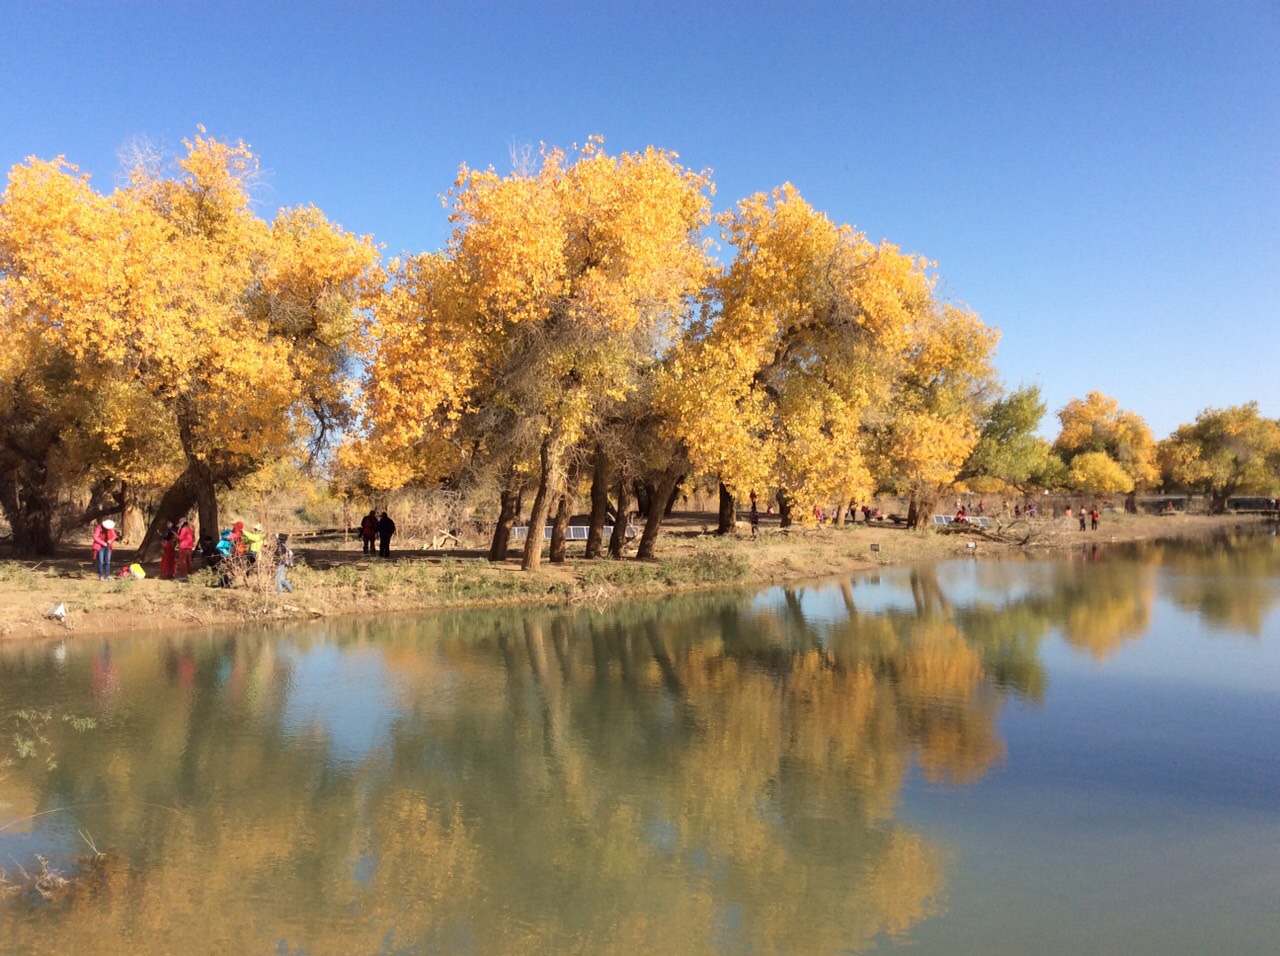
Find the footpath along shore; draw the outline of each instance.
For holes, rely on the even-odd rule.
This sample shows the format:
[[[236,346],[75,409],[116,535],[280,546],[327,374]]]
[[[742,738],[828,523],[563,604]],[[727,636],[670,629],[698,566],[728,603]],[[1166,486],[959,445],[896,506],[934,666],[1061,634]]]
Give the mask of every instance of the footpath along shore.
[[[544,564],[538,573],[521,573],[517,551],[504,562],[490,563],[480,551],[394,550],[390,561],[362,554],[358,542],[295,549],[299,565],[289,572],[295,591],[277,596],[269,569],[232,589],[211,587],[212,573],[200,572],[187,584],[158,579],[158,563],[146,564],[147,578],[98,581],[87,548],[67,549],[53,559],[24,561],[0,553],[0,640],[63,638],[105,633],[166,632],[184,628],[503,604],[565,605],[605,603],[622,598],[736,586],[760,586],[832,576],[880,567],[968,556],[984,557],[1074,549],[1086,546],[1264,530],[1267,526],[1261,516],[1149,515],[1105,514],[1099,530],[1082,532],[1066,519],[1036,519],[1012,527],[1010,537],[1032,536],[1025,546],[965,533],[914,532],[889,524],[781,530],[764,520],[758,539],[742,534],[721,537],[707,533],[716,519],[704,513],[676,513],[665,523],[656,561],[581,560],[581,543],[572,544],[566,564]],[[117,570],[133,561],[133,552],[122,548],[112,563]],[[67,611],[62,621],[49,619],[46,612],[60,603]]]

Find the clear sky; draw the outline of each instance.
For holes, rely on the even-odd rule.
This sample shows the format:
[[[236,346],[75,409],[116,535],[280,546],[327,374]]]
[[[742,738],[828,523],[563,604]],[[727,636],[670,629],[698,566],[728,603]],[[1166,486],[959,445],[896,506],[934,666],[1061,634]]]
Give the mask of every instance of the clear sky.
[[[787,181],[832,218],[936,261],[944,295],[973,309],[1003,333],[997,362],[1007,385],[1038,384],[1050,408],[1042,432],[1057,434],[1056,410],[1097,388],[1146,418],[1159,439],[1203,409],[1257,400],[1270,418],[1280,416],[1280,7],[1278,0],[1034,2],[864,0],[824,3],[473,2],[0,2],[0,164],[64,155],[109,192],[125,145],[143,137],[175,154],[200,123],[215,137],[248,142],[267,173],[258,198],[267,217],[281,206],[312,202],[350,231],[372,234],[391,254],[439,249],[449,228],[440,200],[462,163],[508,171],[513,146],[573,145],[598,132],[612,153],[656,145],[679,153],[685,165],[714,173],[717,209]]]

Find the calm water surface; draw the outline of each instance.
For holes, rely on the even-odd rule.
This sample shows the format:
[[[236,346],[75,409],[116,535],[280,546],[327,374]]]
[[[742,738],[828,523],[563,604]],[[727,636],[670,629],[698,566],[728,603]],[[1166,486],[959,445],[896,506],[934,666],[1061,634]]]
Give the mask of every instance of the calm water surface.
[[[11,884],[45,860],[80,883],[52,903],[21,891],[0,902],[0,950],[22,953],[840,953],[1276,953],[1280,941],[1280,547],[1269,537],[1132,549],[1116,547],[1055,560],[962,561],[763,592],[682,597],[597,611],[501,611],[294,628],[0,646],[0,860]],[[105,856],[86,868],[90,842]]]

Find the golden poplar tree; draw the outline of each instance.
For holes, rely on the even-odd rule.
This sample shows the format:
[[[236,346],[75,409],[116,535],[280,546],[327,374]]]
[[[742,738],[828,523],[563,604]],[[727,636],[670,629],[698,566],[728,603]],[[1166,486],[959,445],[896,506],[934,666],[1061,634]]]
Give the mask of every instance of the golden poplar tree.
[[[1073,399],[1057,413],[1062,427],[1053,445],[1054,452],[1060,456],[1067,467],[1071,484],[1079,491],[1100,493],[1117,492],[1130,494],[1129,508],[1134,508],[1132,495],[1136,490],[1153,486],[1159,478],[1155,440],[1145,420],[1135,413],[1120,409],[1117,400],[1099,391],[1092,391],[1083,399]]]
[[[378,289],[377,253],[371,241],[344,233],[312,208],[284,211],[270,224],[251,208],[248,187],[257,165],[250,149],[204,136],[191,140],[172,179],[142,165],[131,171],[128,183],[108,196],[99,195],[66,163],[30,161],[13,169],[0,212],[0,282],[4,283],[3,320],[17,347],[1,383],[15,421],[41,421],[48,449],[27,449],[25,491],[16,489],[13,469],[4,480],[19,511],[40,515],[54,456],[73,445],[80,456],[77,475],[172,481],[152,528],[198,504],[203,531],[217,529],[217,487],[230,484],[310,434],[317,442],[348,419],[351,342],[361,329],[361,311]],[[53,534],[31,531],[29,550],[49,550]]]
[[[886,476],[885,462],[920,487],[949,482],[975,441],[973,387],[988,380],[993,336],[965,312],[937,305],[926,262],[888,243],[874,244],[848,226],[837,226],[788,186],[750,197],[722,220],[725,240],[736,248],[735,258],[715,290],[718,307],[693,326],[672,358],[661,396],[674,433],[686,443],[695,469],[716,475],[738,495],[777,488],[785,522],[796,508],[806,521],[816,506],[844,507],[851,499],[870,494]],[[891,430],[896,440],[877,444],[872,439]]]
[[[540,565],[541,533],[554,498],[563,492],[566,454],[586,437],[609,403],[623,401],[635,389],[637,372],[684,315],[687,300],[703,288],[708,259],[698,231],[708,222],[710,180],[679,165],[674,154],[657,149],[611,157],[594,137],[577,153],[545,148],[536,169],[520,169],[506,176],[463,167],[451,196],[454,231],[444,253],[408,262],[378,319],[377,345],[369,373],[370,444],[393,458],[409,448],[408,464],[421,460],[411,449],[425,441],[458,438],[465,417],[480,428],[463,443],[465,454],[506,445],[503,429],[531,430],[536,440],[536,488],[523,564],[527,570]],[[492,409],[506,414],[470,414]]]
[[[910,496],[907,525],[914,528],[929,522],[941,493],[955,480],[980,439],[984,415],[998,387],[993,360],[999,332],[984,325],[975,313],[952,305],[930,307],[914,317],[906,349],[892,360],[898,373],[875,428],[877,457],[885,483]]]
[[[1280,490],[1280,421],[1263,417],[1256,401],[1221,409],[1208,408],[1198,414],[1194,423],[1182,425],[1159,446],[1159,455],[1169,483],[1210,495],[1210,508],[1215,513],[1224,513],[1230,496],[1238,494],[1253,494],[1273,496]]]

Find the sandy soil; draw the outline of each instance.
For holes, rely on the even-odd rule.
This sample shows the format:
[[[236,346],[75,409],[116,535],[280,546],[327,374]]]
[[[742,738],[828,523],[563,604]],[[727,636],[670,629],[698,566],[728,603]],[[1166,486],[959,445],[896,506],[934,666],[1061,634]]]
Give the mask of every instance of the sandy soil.
[[[347,589],[323,587],[326,578],[348,581],[371,566],[356,541],[344,545],[339,541],[295,548],[299,561],[307,564],[312,587],[278,597],[269,589],[248,593],[159,580],[157,563],[146,564],[145,580],[98,582],[87,548],[69,549],[48,560],[22,561],[0,554],[0,639],[59,638],[109,632],[165,632],[173,629],[267,619],[290,620],[380,611],[404,611],[470,603],[456,600],[446,602],[422,587],[381,595],[373,603]],[[977,556],[1202,535],[1263,525],[1261,517],[1183,515],[1160,516],[1104,515],[1099,531],[1083,532],[1063,518],[1019,522],[1002,530],[1003,541],[966,533],[912,532],[891,523],[810,529],[778,529],[776,516],[762,516],[759,538],[752,540],[743,528],[733,542],[714,535],[715,515],[701,513],[675,513],[666,524],[658,548],[659,560],[692,556],[708,550],[732,553],[749,563],[746,583],[762,585],[834,575],[878,566],[936,560],[964,554]],[[547,585],[529,601],[582,600],[582,579],[596,563],[581,561],[582,543],[573,543],[567,565],[544,564],[538,579]],[[490,566],[480,551],[396,550],[393,561],[399,566],[420,562],[438,565],[447,560],[473,562],[487,574],[522,575],[515,551],[507,561]],[[60,602],[68,611],[63,621],[48,620],[45,613]],[[118,569],[132,562],[132,551],[117,551],[113,565]],[[610,588],[607,597],[625,596],[630,590]],[[637,590],[653,594],[651,583]]]

